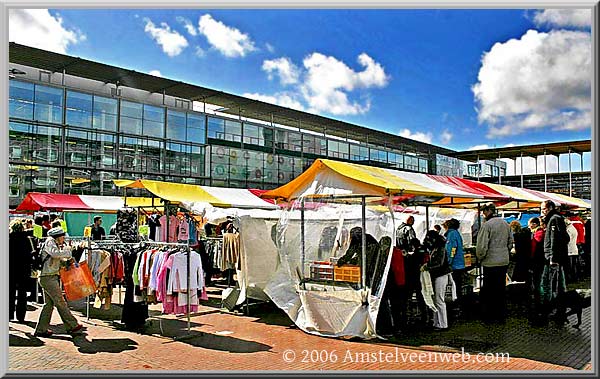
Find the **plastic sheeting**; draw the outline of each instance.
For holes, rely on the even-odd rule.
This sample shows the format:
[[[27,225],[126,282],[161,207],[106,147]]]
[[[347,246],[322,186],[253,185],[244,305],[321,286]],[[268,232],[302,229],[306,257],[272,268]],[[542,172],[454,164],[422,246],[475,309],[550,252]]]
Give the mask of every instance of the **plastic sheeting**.
[[[367,208],[365,222],[366,232],[379,242],[383,241],[383,237],[389,237],[390,249],[386,250],[379,249],[377,255],[374,259],[373,273],[367,276],[373,279],[362,284],[362,272],[360,282],[356,283],[340,281],[318,281],[311,273],[311,263],[315,261],[331,260],[342,256],[348,251],[349,232],[353,227],[362,227],[362,209],[360,205],[338,204],[328,204],[313,210],[304,210],[304,240],[302,236],[302,213],[297,203],[293,208],[284,212],[277,226],[276,240],[278,245],[280,265],[267,284],[264,291],[278,307],[285,311],[298,327],[308,333],[324,336],[337,337],[358,337],[368,339],[377,337],[376,324],[379,307],[389,268],[396,224],[390,212],[383,213]],[[327,240],[326,229],[335,229],[335,238]]]

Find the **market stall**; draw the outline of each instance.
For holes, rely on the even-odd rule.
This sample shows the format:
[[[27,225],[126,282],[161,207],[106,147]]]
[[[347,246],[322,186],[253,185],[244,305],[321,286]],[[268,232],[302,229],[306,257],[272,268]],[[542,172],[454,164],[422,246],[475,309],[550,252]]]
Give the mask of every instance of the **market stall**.
[[[354,336],[364,338],[377,338],[376,322],[383,290],[389,269],[396,226],[396,216],[392,208],[394,199],[399,197],[404,204],[415,204],[445,202],[450,204],[482,201],[485,197],[472,191],[465,191],[425,175],[319,159],[301,175],[286,185],[263,194],[263,198],[272,198],[287,202],[290,206],[278,221],[276,238],[281,264],[264,290],[279,308],[284,310],[299,328],[307,332],[325,336]],[[359,254],[351,266],[338,265],[353,249]],[[381,210],[381,200],[387,201],[387,210]],[[323,206],[307,210],[315,202]]]

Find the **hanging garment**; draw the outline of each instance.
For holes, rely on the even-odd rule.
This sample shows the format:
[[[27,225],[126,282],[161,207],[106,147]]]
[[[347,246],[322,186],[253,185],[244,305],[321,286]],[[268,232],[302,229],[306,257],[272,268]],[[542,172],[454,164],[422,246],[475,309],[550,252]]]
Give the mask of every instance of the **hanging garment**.
[[[134,288],[133,277],[134,267],[138,256],[135,251],[131,250],[132,251],[127,250],[123,254],[125,279],[126,289],[121,320],[130,330],[144,325],[146,320],[148,317],[148,305],[144,302],[134,302]]]
[[[238,233],[224,233],[223,236],[223,245],[222,252],[223,250],[222,261],[222,271],[226,269],[232,269],[237,268],[239,261],[240,241]]]
[[[434,298],[434,290],[433,286],[429,272],[425,270],[426,271],[421,271],[420,275],[421,287],[421,292],[426,305],[435,312],[437,312],[434,301],[433,296]]]

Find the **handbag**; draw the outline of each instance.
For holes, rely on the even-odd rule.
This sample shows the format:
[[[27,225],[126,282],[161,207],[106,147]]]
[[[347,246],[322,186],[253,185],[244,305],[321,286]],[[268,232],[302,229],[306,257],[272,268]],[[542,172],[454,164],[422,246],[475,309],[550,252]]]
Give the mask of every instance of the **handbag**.
[[[451,274],[447,274],[448,276],[448,282],[445,291],[445,302],[448,303],[455,301],[457,299],[456,286]]]
[[[60,277],[65,293],[67,300],[77,300],[93,294],[96,292],[96,286],[90,270],[86,262],[77,263],[75,262],[66,267],[61,267],[60,272]]]

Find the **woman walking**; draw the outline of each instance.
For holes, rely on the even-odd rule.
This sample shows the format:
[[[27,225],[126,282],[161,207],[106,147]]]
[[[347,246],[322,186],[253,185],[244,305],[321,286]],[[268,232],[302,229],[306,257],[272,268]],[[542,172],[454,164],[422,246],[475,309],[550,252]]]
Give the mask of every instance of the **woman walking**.
[[[42,260],[43,262],[39,280],[44,292],[45,303],[38,320],[34,334],[36,336],[46,337],[52,335],[52,331],[48,329],[54,307],[56,307],[68,333],[74,334],[80,331],[83,327],[72,314],[63,296],[60,284],[59,270],[64,261],[72,260],[71,247],[65,243],[65,231],[60,227],[56,227],[48,230],[48,236],[45,241],[42,250]]]

